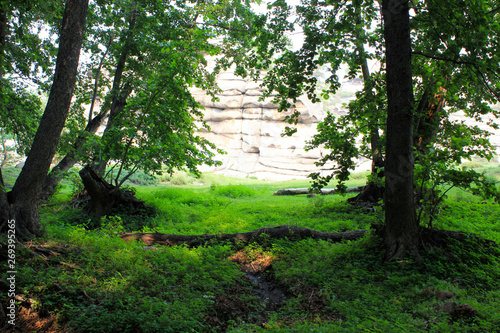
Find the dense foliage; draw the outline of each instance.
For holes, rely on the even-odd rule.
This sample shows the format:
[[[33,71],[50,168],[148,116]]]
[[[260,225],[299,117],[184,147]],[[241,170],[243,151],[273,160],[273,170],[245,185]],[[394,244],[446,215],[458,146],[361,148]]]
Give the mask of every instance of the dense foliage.
[[[7,153],[9,146],[6,141],[13,138],[15,144],[15,150],[21,155],[27,155],[39,123],[42,111],[42,98],[38,95],[49,90],[47,82],[51,75],[54,68],[54,59],[57,49],[52,39],[45,37],[56,29],[62,14],[61,1],[53,1],[35,2],[29,1],[3,2],[0,6],[0,38],[1,42],[0,51],[0,110],[0,139],[3,145],[2,150],[5,162],[8,157]]]
[[[486,123],[494,128],[498,126],[494,120],[500,113],[491,106],[499,101],[500,74],[498,70],[499,14],[494,1],[462,1],[450,4],[432,1],[419,1],[411,11],[412,65],[415,98],[414,107],[414,137],[416,172],[416,189],[426,188],[431,190],[421,193],[423,206],[430,210],[442,193],[436,190],[442,183],[475,191],[484,184],[485,197],[497,196],[482,175],[459,168],[461,161],[477,156],[491,158],[494,152],[488,140],[489,132],[476,126],[467,126],[464,122],[452,120],[450,114],[461,111],[468,117]],[[348,177],[358,155],[371,156],[375,165],[370,181],[376,180],[378,172],[383,171],[383,163],[376,160],[384,158],[387,109],[385,54],[383,39],[383,23],[377,2],[360,1],[302,1],[295,7],[279,1],[272,4],[268,15],[274,19],[269,29],[292,33],[298,30],[304,32],[304,44],[298,49],[282,48],[280,44],[266,44],[268,53],[255,51],[253,55],[264,63],[269,60],[269,53],[275,54],[271,66],[265,74],[263,86],[285,112],[304,92],[313,102],[327,99],[339,89],[341,80],[338,69],[347,64],[347,78],[363,77],[364,87],[349,104],[349,111],[344,117],[329,113],[318,127],[319,132],[309,143],[309,149],[324,147],[329,151],[317,164],[322,166],[333,164],[332,175],[322,176],[318,173],[311,174],[315,188],[325,186],[333,178],[340,180],[339,187],[344,188],[343,183]],[[261,62],[239,63],[243,67],[260,68]],[[287,118],[292,125],[299,119],[296,112]],[[318,70],[325,74],[326,79],[318,79]],[[368,68],[380,67],[371,74]],[[288,128],[289,135],[296,130]],[[360,147],[355,139],[361,139]]]
[[[386,331],[485,332],[500,326],[498,289],[500,278],[498,180],[462,164],[462,160],[477,157],[491,160],[492,150],[486,130],[450,120],[451,113],[458,112],[494,127],[499,111],[491,106],[500,98],[499,6],[492,0],[463,0],[447,4],[437,1],[382,1],[382,14],[374,1],[305,0],[293,7],[283,0],[270,3],[265,14],[255,14],[251,0],[217,1],[93,0],[87,17],[88,0],[69,0],[63,17],[61,1],[24,0],[0,3],[0,135],[16,139],[20,152],[30,153],[20,177],[13,169],[0,168],[0,226],[15,225],[17,239],[0,236],[0,248],[15,247],[16,297],[6,296],[7,260],[14,252],[2,253],[1,308],[7,298],[16,301],[19,329],[31,331],[35,324],[54,331],[111,332]],[[272,97],[284,112],[304,93],[315,103],[337,91],[341,83],[337,71],[346,64],[348,79],[363,74],[364,88],[349,106],[349,114],[337,118],[331,112],[319,126],[319,134],[310,141],[310,149],[323,145],[331,151],[318,164],[337,162],[330,176],[311,175],[320,188],[336,177],[340,188],[364,183],[358,176],[355,184],[348,182],[354,158],[363,153],[375,161],[369,180],[378,186],[383,184],[383,160],[395,138],[393,129],[404,128],[409,149],[398,150],[407,159],[392,169],[410,169],[405,186],[408,208],[399,211],[385,202],[386,211],[399,219],[384,219],[381,207],[346,205],[339,196],[279,197],[270,194],[283,185],[199,174],[199,164],[214,165],[215,146],[197,135],[200,128],[207,128],[201,107],[190,92],[193,87],[206,91],[215,100],[217,71],[233,66],[237,75],[263,79],[264,97]],[[120,240],[119,233],[131,231],[179,234],[210,234],[267,228],[285,224],[298,225],[321,231],[340,232],[356,229],[372,230],[358,241],[335,243],[313,239],[273,240],[264,235],[254,243],[212,241],[195,248],[184,246],[152,246]],[[131,205],[107,210],[103,216],[86,216],[78,206],[82,187],[73,168],[70,179],[42,209],[41,225],[38,208],[39,193],[62,131],[58,153],[66,154],[64,166],[55,169],[67,171],[78,161],[99,171],[86,174],[113,197],[124,184],[128,194],[137,194],[151,209]],[[397,40],[387,38],[396,13],[402,23],[407,62],[388,55],[398,49]],[[304,32],[304,44],[294,51],[285,35],[298,27]],[[42,95],[48,92],[55,64],[54,82],[44,116],[39,121]],[[404,97],[398,86],[398,65],[407,72]],[[80,67],[73,101],[72,94],[84,30],[83,61]],[[138,184],[159,185],[160,180],[190,186],[129,187]],[[413,228],[425,222],[430,226],[464,233]],[[321,67],[326,74],[322,90],[316,74]],[[380,63],[380,70],[369,73],[368,62]],[[407,122],[398,121],[398,98]],[[99,175],[111,175],[114,186],[102,182]],[[299,114],[293,111],[285,120],[294,125]],[[43,233],[42,237],[24,243],[19,239]],[[207,57],[216,57],[215,68],[208,67]],[[407,238],[403,231],[409,226],[415,231]],[[414,204],[421,208],[415,223]],[[191,174],[173,174],[186,167]],[[404,257],[408,249],[415,257]],[[59,38],[62,44],[55,58]]]
[[[306,239],[294,242],[284,240],[245,245],[212,243],[195,248],[183,246],[165,247],[123,242],[115,234],[124,230],[126,215],[120,214],[106,219],[101,228],[87,231],[86,222],[75,224],[80,212],[65,205],[71,188],[65,187],[42,212],[46,236],[18,247],[18,294],[26,301],[19,304],[21,313],[31,312],[33,320],[18,321],[17,325],[48,324],[56,331],[97,332],[323,332],[396,331],[476,332],[493,331],[500,323],[498,313],[498,289],[500,258],[498,247],[472,237],[438,246],[423,254],[424,265],[415,265],[412,259],[393,262],[384,262],[382,241],[372,234],[356,242],[334,244],[329,242]],[[147,217],[142,230],[181,234],[197,234],[240,231],[286,224],[295,224],[325,231],[339,231],[367,228],[381,219],[382,213],[345,204],[343,196],[333,195],[310,198],[303,196],[271,196],[279,188],[304,186],[306,181],[271,183],[254,180],[232,179],[204,173],[197,181],[200,185],[148,187],[135,187],[139,197],[156,208],[156,216]],[[498,242],[500,238],[497,220],[500,207],[463,192],[451,191],[451,200],[445,200],[443,212],[435,222],[436,227],[454,230],[472,231]],[[450,301],[471,306],[476,312],[450,315],[439,308]],[[279,289],[287,297],[277,305],[259,295],[264,291],[258,281],[265,282],[269,291]],[[363,184],[363,177],[355,175],[356,182],[349,181],[348,186]],[[263,267],[261,272],[245,273],[248,267]],[[8,168],[9,184],[16,177]],[[491,175],[499,171],[497,167],[488,169]]]

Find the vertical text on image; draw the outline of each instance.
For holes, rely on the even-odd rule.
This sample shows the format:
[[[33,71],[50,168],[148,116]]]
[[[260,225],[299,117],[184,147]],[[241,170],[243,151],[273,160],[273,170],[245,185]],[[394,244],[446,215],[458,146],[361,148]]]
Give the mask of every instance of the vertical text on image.
[[[9,288],[8,292],[9,302],[7,309],[8,324],[15,325],[16,313],[15,301],[16,289],[16,241],[15,220],[8,220],[8,232],[7,236],[8,238],[7,253],[8,257],[7,264],[8,268],[7,275],[8,275],[7,279]]]

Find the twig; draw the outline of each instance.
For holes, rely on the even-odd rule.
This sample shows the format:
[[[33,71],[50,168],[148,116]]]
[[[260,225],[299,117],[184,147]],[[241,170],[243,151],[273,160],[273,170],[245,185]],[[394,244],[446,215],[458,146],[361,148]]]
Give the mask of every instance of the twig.
[[[431,59],[437,60],[448,61],[456,64],[463,65],[467,65],[476,66],[476,63],[468,61],[458,60],[445,57],[442,57],[428,54],[418,51],[412,51],[412,54],[416,55],[420,55]]]

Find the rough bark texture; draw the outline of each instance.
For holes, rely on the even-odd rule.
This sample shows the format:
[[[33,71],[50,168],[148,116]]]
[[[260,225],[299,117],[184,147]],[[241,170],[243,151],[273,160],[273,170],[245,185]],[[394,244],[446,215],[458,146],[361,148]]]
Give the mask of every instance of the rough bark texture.
[[[124,109],[126,105],[128,97],[131,93],[133,89],[129,84],[122,85],[122,79],[130,52],[130,45],[132,41],[136,22],[136,10],[132,9],[129,20],[129,28],[124,41],[123,48],[117,63],[112,87],[110,92],[112,99],[108,121],[104,130],[103,138],[110,134],[108,132],[114,127],[115,120]],[[94,163],[93,168],[96,172],[102,175],[104,174],[109,158],[106,156],[100,156]]]
[[[88,122],[83,134],[77,140],[73,148],[52,170],[45,180],[41,197],[42,201],[48,199],[54,192],[64,173],[70,169],[74,164],[78,162],[77,154],[82,148],[86,141],[86,135],[89,133],[95,133],[109,115],[109,117],[105,132],[110,128],[114,120],[121,112],[125,106],[128,97],[133,89],[129,86],[125,86],[120,90],[123,74],[129,54],[129,41],[132,35],[132,32],[135,26],[135,11],[130,16],[128,33],[124,38],[124,45],[116,66],[114,75],[112,88],[110,94],[112,97],[110,106],[104,106],[98,115]],[[100,159],[94,164],[94,169],[98,174],[103,174],[107,163],[107,159]],[[94,99],[96,89],[94,87]]]
[[[136,198],[132,192],[128,191],[123,191],[116,187],[108,183],[96,172],[88,166],[85,166],[79,173],[86,190],[91,199],[87,206],[85,207],[84,212],[90,215],[97,216],[104,216],[109,214],[113,208],[121,205],[136,209],[144,209],[145,205],[144,202]]]
[[[384,167],[384,161],[382,153],[379,132],[379,124],[377,120],[377,109],[372,110],[374,124],[371,124],[370,137],[370,141],[372,162],[371,171],[372,177],[383,178],[385,174],[381,171]],[[350,204],[363,205],[367,204],[372,205],[376,205],[384,196],[384,188],[371,180],[360,192],[356,197],[347,199]],[[365,56],[362,62],[361,67],[364,81],[369,80],[370,76],[367,60]]]
[[[408,1],[396,0],[383,0],[382,5],[384,20],[384,31],[386,54],[388,109],[386,137],[386,156],[385,217],[385,238],[387,249],[387,256],[389,260],[403,257],[408,250],[418,256],[418,247],[419,227],[417,223],[414,201],[413,181],[414,169],[413,142],[413,93],[411,63],[411,49],[409,11]]]
[[[286,225],[269,228],[263,228],[250,232],[210,235],[211,234],[201,235],[176,235],[156,233],[129,233],[121,234],[121,238],[126,241],[139,240],[148,245],[156,244],[171,245],[188,244],[186,245],[194,246],[202,244],[212,240],[220,241],[229,240],[239,242],[258,242],[269,239],[278,239],[285,238],[296,239],[311,238],[321,240],[328,240],[338,242],[346,240],[356,240],[362,237],[368,231],[362,230],[358,230],[346,232],[334,233],[321,232],[302,227]]]
[[[16,232],[18,237],[29,237],[39,234],[40,229],[37,204],[41,192],[44,179],[48,172],[63,129],[70,105],[77,74],[77,70],[88,6],[88,0],[67,0],[61,31],[59,48],[54,78],[46,108],[43,115],[32,146],[24,167],[19,176],[11,192],[8,193],[8,200],[11,207],[8,218],[14,218],[16,222]]]
[[[77,155],[84,145],[88,134],[94,134],[103,123],[107,116],[108,112],[104,111],[100,113],[89,122],[84,130],[83,134],[78,137],[71,151],[54,167],[52,169],[45,179],[40,198],[42,200],[47,200],[54,192],[58,184],[62,178],[65,172],[69,170],[78,160]]]

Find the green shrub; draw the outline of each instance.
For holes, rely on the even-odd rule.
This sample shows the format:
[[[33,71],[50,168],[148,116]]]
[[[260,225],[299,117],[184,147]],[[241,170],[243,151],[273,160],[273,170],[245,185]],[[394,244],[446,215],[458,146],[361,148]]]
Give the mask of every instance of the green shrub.
[[[78,227],[65,227],[53,225],[48,227],[48,240],[37,240],[44,242],[46,246],[61,254],[56,261],[46,261],[34,259],[28,254],[23,255],[23,262],[19,264],[18,291],[20,295],[28,295],[37,301],[42,311],[58,312],[58,320],[63,320],[69,324],[68,329],[77,332],[148,332],[199,332],[208,331],[204,322],[206,314],[211,311],[216,295],[224,294],[224,290],[234,284],[241,274],[236,265],[226,259],[230,252],[230,246],[220,245],[191,249],[180,246],[145,249],[141,243],[125,243],[111,232],[88,231]],[[111,222],[107,226],[112,231],[115,223]],[[65,265],[59,264],[57,260],[65,260]]]
[[[315,313],[314,308],[304,308],[312,294],[303,294],[306,290],[320,291],[325,313],[347,320],[323,322],[319,319],[309,322],[300,319],[298,324],[305,331],[322,332],[331,331],[354,332],[366,331],[401,332],[431,331],[436,332],[486,332],[499,323],[500,318],[495,308],[500,305],[499,299],[488,297],[498,289],[500,278],[500,251],[497,245],[483,243],[472,238],[461,241],[449,241],[448,246],[423,253],[423,265],[417,265],[411,258],[397,262],[385,262],[382,240],[369,235],[355,242],[333,244],[325,241],[305,240],[295,243],[284,241],[275,247],[274,253],[281,259],[274,264],[274,277],[298,297],[289,300],[270,324],[276,328],[282,326],[283,318],[308,318]],[[429,289],[451,291],[456,295],[453,301],[471,305],[480,312],[476,321],[457,321],[436,309],[445,301],[437,301],[433,293],[428,295],[425,290]],[[281,330],[275,332],[288,332],[289,326]]]
[[[142,186],[150,186],[157,185],[159,182],[157,178],[155,176],[147,174],[144,171],[140,170],[132,174],[128,179],[128,181],[134,184]],[[125,174],[127,174],[127,171],[125,171]]]

